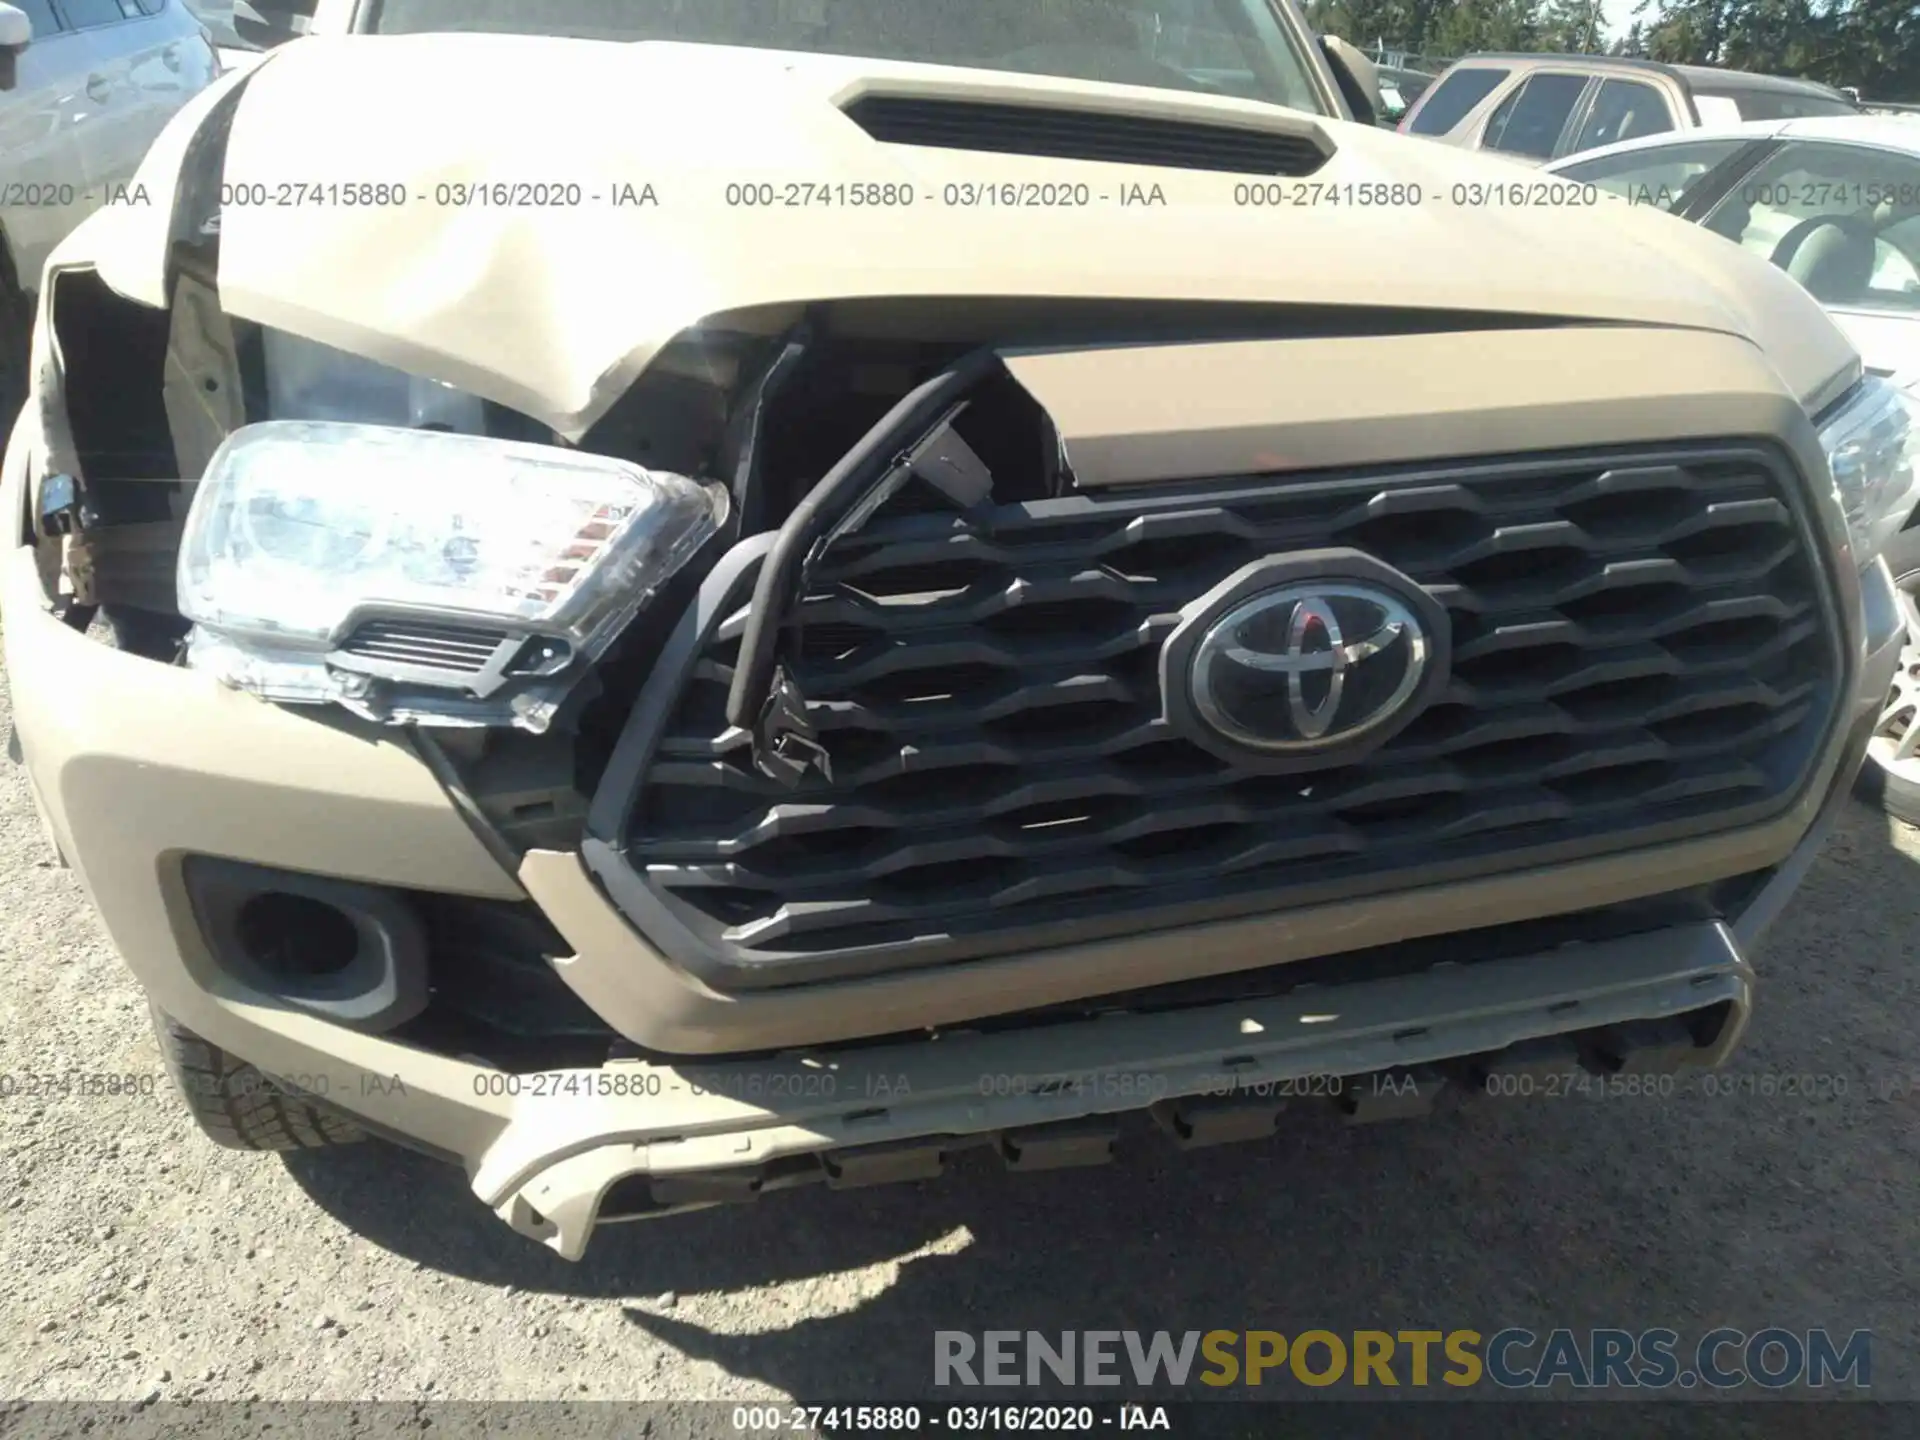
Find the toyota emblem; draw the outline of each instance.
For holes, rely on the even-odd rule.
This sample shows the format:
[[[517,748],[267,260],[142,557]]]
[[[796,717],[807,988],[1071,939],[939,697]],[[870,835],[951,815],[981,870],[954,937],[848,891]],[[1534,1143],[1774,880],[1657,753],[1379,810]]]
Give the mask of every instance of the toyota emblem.
[[[1162,680],[1173,690],[1171,712],[1187,718],[1182,728],[1209,748],[1243,757],[1264,757],[1285,769],[1331,764],[1373,748],[1408,723],[1435,693],[1447,661],[1446,614],[1411,581],[1379,563],[1330,567],[1331,574],[1303,576],[1283,559],[1279,576],[1258,566],[1207,598],[1170,642]],[[1292,583],[1260,584],[1286,575]]]

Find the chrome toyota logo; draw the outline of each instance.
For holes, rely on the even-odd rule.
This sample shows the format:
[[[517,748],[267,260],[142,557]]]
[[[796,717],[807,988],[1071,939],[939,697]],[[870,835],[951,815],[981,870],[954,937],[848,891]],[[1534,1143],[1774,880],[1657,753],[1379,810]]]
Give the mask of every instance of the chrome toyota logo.
[[[1187,683],[1193,707],[1205,724],[1237,745],[1272,754],[1304,756],[1355,745],[1382,730],[1404,711],[1427,675],[1435,647],[1420,617],[1408,603],[1384,587],[1357,581],[1296,583],[1256,593],[1225,611],[1206,628],[1191,656]]]

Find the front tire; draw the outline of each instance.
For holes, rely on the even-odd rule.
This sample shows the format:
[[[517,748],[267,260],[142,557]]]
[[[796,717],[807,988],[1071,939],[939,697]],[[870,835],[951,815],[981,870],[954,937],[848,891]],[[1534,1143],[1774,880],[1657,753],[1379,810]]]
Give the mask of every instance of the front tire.
[[[274,1152],[332,1147],[364,1140],[367,1134],[347,1118],[289,1092],[253,1066],[223,1050],[153,1007],[151,1013],[162,1060],[200,1130],[215,1143],[229,1149]]]

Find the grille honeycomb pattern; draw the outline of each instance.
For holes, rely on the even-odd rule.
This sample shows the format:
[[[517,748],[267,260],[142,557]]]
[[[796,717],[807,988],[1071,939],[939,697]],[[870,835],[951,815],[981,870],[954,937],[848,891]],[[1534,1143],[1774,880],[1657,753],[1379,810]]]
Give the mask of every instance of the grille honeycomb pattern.
[[[1836,703],[1840,656],[1787,473],[1766,451],[1714,448],[1647,456],[1546,460],[1283,482],[1269,479],[1013,504],[962,517],[906,495],[822,555],[781,643],[833,766],[790,791],[755,771],[748,737],[723,719],[751,575],[737,583],[662,725],[625,837],[625,858],[660,909],[648,929],[669,952],[692,948],[749,984],[786,983],[848,969],[942,962],[1497,870],[1748,822],[1786,805],[1817,753]],[[1162,718],[1156,658],[1182,607],[1252,559],[1331,545],[1356,548],[1406,572],[1451,614],[1455,657],[1446,689],[1410,727],[1369,757],[1305,775],[1248,774],[1168,731]]]

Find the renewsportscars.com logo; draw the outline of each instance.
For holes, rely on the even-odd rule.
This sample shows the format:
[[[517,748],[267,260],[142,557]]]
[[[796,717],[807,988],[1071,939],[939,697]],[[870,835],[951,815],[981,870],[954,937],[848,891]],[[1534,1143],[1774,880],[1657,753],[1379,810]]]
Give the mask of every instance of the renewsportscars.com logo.
[[[1793,1330],[1771,1326],[1753,1332],[1717,1327],[1687,1345],[1673,1328],[1553,1330],[1543,1335],[1515,1326],[1487,1334],[1472,1329],[1332,1332],[1321,1328],[1289,1334],[1271,1330],[1039,1332],[1006,1330],[934,1332],[934,1380],[941,1387],[1098,1386],[1210,1386],[1495,1387],[1503,1389],[1728,1389],[1744,1386],[1866,1389],[1871,1385],[1871,1331],[1854,1330],[1841,1339],[1826,1329]]]

